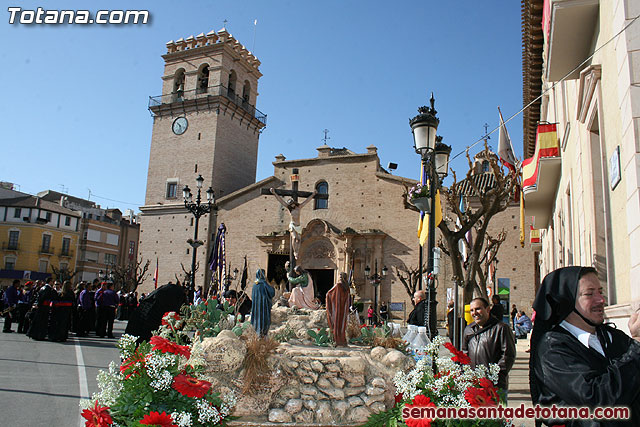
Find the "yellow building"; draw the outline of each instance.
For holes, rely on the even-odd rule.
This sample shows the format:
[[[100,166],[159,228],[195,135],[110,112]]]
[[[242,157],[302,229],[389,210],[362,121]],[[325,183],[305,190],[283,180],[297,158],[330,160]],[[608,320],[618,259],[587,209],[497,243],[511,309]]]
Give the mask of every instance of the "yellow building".
[[[54,269],[67,269],[73,272],[76,268],[78,243],[80,236],[80,213],[31,195],[10,190],[0,191],[0,286],[4,287],[9,285],[13,279],[43,279],[52,275]]]

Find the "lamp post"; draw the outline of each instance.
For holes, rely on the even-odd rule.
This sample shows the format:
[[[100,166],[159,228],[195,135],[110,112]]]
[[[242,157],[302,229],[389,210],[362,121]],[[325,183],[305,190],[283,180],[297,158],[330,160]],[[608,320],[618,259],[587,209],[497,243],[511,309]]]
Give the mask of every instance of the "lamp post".
[[[209,213],[213,207],[215,209],[215,199],[214,192],[211,186],[206,190],[207,203],[201,203],[201,191],[204,181],[204,180],[201,174],[196,178],[197,190],[196,202],[193,201],[193,196],[189,187],[185,186],[183,190],[184,205],[187,210],[195,216],[194,238],[187,240],[193,251],[192,255],[191,278],[189,293],[190,299],[191,299],[195,290],[195,275],[197,248],[203,244],[203,242],[198,240],[198,232],[199,218],[205,214]]]
[[[383,279],[386,277],[388,270],[384,265],[381,271],[382,275],[378,274],[378,264],[376,258],[375,263],[375,270],[373,275],[370,275],[372,269],[367,265],[364,271],[367,278],[370,282],[374,289],[374,311],[375,315],[376,323],[378,322],[378,289]]]
[[[422,170],[422,184],[429,183],[429,190],[430,206],[424,213],[429,214],[428,228],[427,269],[428,274],[427,297],[427,310],[425,310],[425,322],[430,338],[436,335],[436,293],[434,283],[434,275],[435,219],[435,207],[436,191],[441,185],[441,180],[447,176],[448,164],[451,147],[442,143],[442,137],[436,135],[440,119],[436,117],[437,112],[434,107],[435,100],[432,92],[430,100],[430,107],[423,106],[418,109],[419,114],[410,120],[410,124],[414,139],[414,150],[421,156]],[[422,269],[423,257],[422,245],[419,247],[419,289],[422,289],[423,279],[423,273]]]

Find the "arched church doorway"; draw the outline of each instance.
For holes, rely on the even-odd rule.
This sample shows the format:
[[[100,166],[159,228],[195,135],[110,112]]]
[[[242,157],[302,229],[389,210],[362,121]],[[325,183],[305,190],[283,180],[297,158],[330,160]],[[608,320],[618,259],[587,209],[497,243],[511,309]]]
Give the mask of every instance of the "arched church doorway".
[[[332,288],[335,282],[334,271],[333,269],[307,269],[313,281],[314,287],[315,296],[320,300],[323,305],[326,303],[326,295],[328,291]]]

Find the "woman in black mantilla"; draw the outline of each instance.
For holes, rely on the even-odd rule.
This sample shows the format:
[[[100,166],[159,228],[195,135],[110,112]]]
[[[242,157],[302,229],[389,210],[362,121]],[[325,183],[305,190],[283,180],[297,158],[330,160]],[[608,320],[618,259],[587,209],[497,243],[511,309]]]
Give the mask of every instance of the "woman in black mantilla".
[[[549,407],[554,404],[558,407],[586,407],[625,406],[631,409],[631,420],[594,420],[590,419],[536,420],[536,424],[576,426],[593,426],[640,425],[640,317],[638,312],[631,314],[629,326],[633,339],[622,332],[604,323],[604,311],[605,301],[596,270],[590,267],[566,267],[554,271],[545,277],[533,305],[536,312],[536,319],[531,338],[530,377],[530,388],[533,404]]]

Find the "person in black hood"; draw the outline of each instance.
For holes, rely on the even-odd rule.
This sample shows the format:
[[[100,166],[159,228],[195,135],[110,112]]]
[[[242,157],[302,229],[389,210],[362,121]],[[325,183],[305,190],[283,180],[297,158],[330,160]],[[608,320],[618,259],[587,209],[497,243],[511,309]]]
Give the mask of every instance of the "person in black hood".
[[[604,322],[605,299],[595,268],[575,266],[562,268],[554,271],[545,277],[535,299],[533,307],[537,314],[531,338],[530,377],[530,390],[533,405],[565,407],[603,407],[624,406],[630,409],[630,420],[574,419],[535,420],[538,425],[594,426],[640,425],[640,389],[638,381],[640,376],[640,317],[638,312],[632,314],[629,321],[629,329],[634,339]]]
[[[181,308],[187,301],[185,290],[180,284],[175,284],[170,282],[155,290],[145,297],[141,299],[138,307],[131,315],[125,331],[126,334],[137,336],[138,338],[137,342],[147,341],[151,338],[152,332],[160,327],[165,313],[170,312],[180,313]]]

